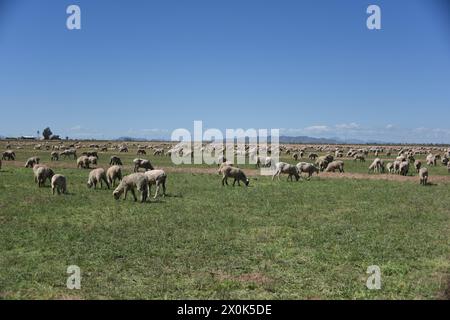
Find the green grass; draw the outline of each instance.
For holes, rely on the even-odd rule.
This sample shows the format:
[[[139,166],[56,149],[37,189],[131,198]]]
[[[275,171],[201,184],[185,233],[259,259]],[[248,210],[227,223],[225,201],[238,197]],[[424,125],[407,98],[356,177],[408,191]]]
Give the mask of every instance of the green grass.
[[[111,190],[89,190],[86,186],[88,171],[73,169],[74,161],[64,163],[65,168],[54,170],[67,176],[69,195],[52,196],[49,186],[39,189],[34,183],[31,169],[13,167],[5,160],[0,175],[0,297],[8,299],[64,298],[187,299],[298,299],[309,298],[332,299],[377,299],[440,298],[447,287],[450,268],[449,251],[450,186],[446,183],[422,188],[416,183],[388,181],[314,178],[310,181],[288,183],[284,180],[272,182],[267,176],[251,180],[251,187],[221,187],[219,175],[173,173],[168,176],[168,197],[142,204],[127,200],[114,201]],[[365,287],[367,266],[380,265],[382,276],[382,289],[373,291]],[[66,289],[67,266],[77,264],[82,272],[82,290]],[[364,164],[349,162],[346,169],[351,172],[366,171],[369,161]],[[157,166],[168,167],[170,158],[150,157]],[[18,153],[20,162],[36,152],[26,151]],[[105,166],[110,154],[100,158],[100,165]],[[48,163],[48,152],[41,152],[44,163]],[[128,162],[136,156],[130,154],[121,156]]]

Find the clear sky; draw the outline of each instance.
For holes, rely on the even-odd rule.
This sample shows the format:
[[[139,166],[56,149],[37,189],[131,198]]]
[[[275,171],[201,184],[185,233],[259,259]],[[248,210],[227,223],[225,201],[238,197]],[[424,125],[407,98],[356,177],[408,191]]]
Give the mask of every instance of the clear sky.
[[[193,120],[203,120],[205,128],[281,128],[281,134],[384,140],[402,142],[450,142],[450,6],[447,0],[350,0],[160,0],[130,1],[98,0],[0,0],[0,135],[36,135],[36,131],[49,125],[56,135],[83,138],[112,138],[123,136],[151,138],[169,137],[175,128],[193,129]],[[66,25],[66,7],[75,3],[81,7],[81,30],[67,30]],[[381,6],[381,30],[368,30],[366,26],[367,8],[371,3]]]

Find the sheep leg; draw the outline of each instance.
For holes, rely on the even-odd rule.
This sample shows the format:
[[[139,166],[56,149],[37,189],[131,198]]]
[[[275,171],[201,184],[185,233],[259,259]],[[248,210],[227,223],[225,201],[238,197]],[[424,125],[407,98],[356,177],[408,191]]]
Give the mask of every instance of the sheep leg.
[[[165,197],[166,193],[166,190],[165,181],[162,182],[163,193],[163,197]]]
[[[157,183],[156,186],[156,191],[154,197],[154,198],[158,198],[157,197],[159,190],[159,183]],[[150,186],[149,188],[149,194],[150,192]]]
[[[137,199],[134,188],[130,188],[132,189],[130,190],[133,196],[135,203],[137,200]]]

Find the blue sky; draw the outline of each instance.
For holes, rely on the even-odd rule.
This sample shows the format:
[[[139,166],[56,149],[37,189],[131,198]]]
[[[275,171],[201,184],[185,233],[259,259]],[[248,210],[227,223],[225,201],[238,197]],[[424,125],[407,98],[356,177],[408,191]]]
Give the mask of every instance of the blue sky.
[[[281,128],[282,134],[350,138],[404,142],[450,142],[450,7],[445,0],[348,1],[324,0],[190,0],[128,1],[0,0],[0,135],[32,135],[49,125],[57,135],[82,138],[113,138],[126,135],[149,138],[169,137],[175,128],[193,129],[193,120],[203,120],[205,128]],[[382,30],[371,31],[366,28],[366,8],[371,4],[380,5],[382,14]],[[80,5],[82,29],[69,31],[66,27],[66,7],[71,4]]]

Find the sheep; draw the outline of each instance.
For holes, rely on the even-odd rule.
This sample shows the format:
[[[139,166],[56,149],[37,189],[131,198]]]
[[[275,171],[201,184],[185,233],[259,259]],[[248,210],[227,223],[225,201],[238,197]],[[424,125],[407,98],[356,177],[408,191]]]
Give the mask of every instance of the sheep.
[[[164,149],[160,148],[158,149],[154,149],[154,151],[153,155],[155,156],[157,155],[164,156]]]
[[[4,152],[3,152],[2,156],[2,160],[15,160],[16,156],[14,151],[8,150]]]
[[[116,156],[111,156],[110,161],[110,163],[108,164],[113,165],[123,165],[123,164],[120,158]]]
[[[339,170],[339,172],[343,173],[344,171],[344,162],[339,160],[337,161],[333,161],[328,164],[325,170],[325,172],[335,172],[335,170]]]
[[[394,168],[394,164],[392,162],[388,162],[386,165],[386,170],[387,168],[388,173],[394,173],[395,169]]]
[[[353,156],[354,160],[355,161],[359,160],[361,162],[365,162],[365,158],[364,155],[360,154],[356,154]]]
[[[271,167],[272,165],[272,158],[270,157],[264,157],[258,156],[256,160],[256,166],[257,168],[264,167]]]
[[[292,182],[293,180],[292,176],[293,177],[295,177],[297,182],[300,178],[299,170],[296,166],[283,162],[278,162],[275,166],[275,172],[272,177],[272,182],[277,175],[279,181],[280,179],[280,175],[281,173],[288,174],[288,176],[287,180],[289,181],[289,178]]]
[[[60,156],[59,152],[53,151],[51,153],[51,161],[58,161],[59,159],[59,154]]]
[[[138,149],[136,154],[139,155],[146,155],[146,151],[143,149]]]
[[[428,181],[428,169],[424,167],[419,170],[419,174],[420,184],[423,185],[427,185]]]
[[[234,167],[230,166],[223,166],[225,167],[221,168],[221,172],[223,176],[222,181],[222,186],[228,185],[227,178],[232,177],[230,178],[234,178],[233,185],[234,188],[235,184],[237,180],[239,187],[240,185],[240,181],[243,181],[247,187],[249,184],[249,180],[246,176],[244,172],[239,168]]]
[[[58,195],[62,193],[64,194],[67,193],[67,188],[66,177],[60,174],[55,174],[51,179],[51,184],[52,192],[53,196],[55,194],[55,190],[57,191]]]
[[[89,169],[89,163],[90,165],[89,158],[86,156],[80,156],[77,160],[77,168],[82,168]]]
[[[97,160],[99,159],[94,156],[88,156],[88,158],[89,164],[96,165],[97,165]]]
[[[35,164],[39,164],[40,160],[40,158],[38,157],[32,157],[28,159],[25,164],[25,168],[33,168]]]
[[[380,172],[380,173],[384,172],[384,165],[383,160],[382,160],[379,158],[375,158],[371,165],[369,167],[369,172],[373,171],[374,172]]]
[[[315,153],[310,153],[308,156],[308,157],[310,160],[314,160],[319,156]]]
[[[437,166],[436,165],[436,157],[432,154],[431,153],[427,155],[426,160],[427,165]]]
[[[414,165],[415,168],[417,173],[419,173],[419,172],[421,168],[422,162],[419,160],[415,160]]]
[[[142,168],[146,170],[144,171],[153,170],[154,170],[154,168],[151,164],[149,160],[142,159],[138,158],[137,158],[133,160],[134,166],[134,172],[138,172],[140,168]]]
[[[134,173],[123,177],[123,178],[117,188],[113,191],[113,195],[116,200],[118,200],[124,192],[124,200],[126,200],[127,194],[130,190],[133,196],[134,201],[138,201],[135,193],[135,189],[141,192],[141,203],[145,202],[148,196],[148,192],[149,184],[147,176],[143,173]]]
[[[155,198],[157,197],[159,190],[160,186],[162,186],[163,192],[163,197],[165,197],[166,193],[166,181],[167,177],[166,173],[162,170],[149,170],[151,171],[146,171],[144,174],[147,176],[149,184],[149,189],[148,191],[150,195],[152,185],[156,185],[156,191],[154,197]]]
[[[447,166],[449,162],[450,162],[448,157],[446,155],[442,158],[441,163],[445,166]]]
[[[401,162],[400,166],[399,170],[400,168],[400,174],[404,176],[406,176],[408,174],[409,168],[409,163],[408,161],[405,161]]]
[[[296,161],[298,161],[299,155],[298,153],[294,153],[292,156],[292,158]]]
[[[108,182],[106,173],[104,169],[102,168],[98,168],[91,171],[90,171],[87,183],[87,187],[90,188],[94,185],[94,190],[99,182],[100,184],[100,188],[104,187],[103,186],[103,182],[105,182],[108,189],[110,189],[110,186]]]
[[[327,167],[330,162],[333,160],[329,161],[331,159],[327,156],[319,156],[321,157],[317,158],[316,164],[319,168],[320,171],[324,171]]]
[[[297,169],[298,167],[299,173],[305,172],[303,173],[308,173],[308,178],[309,180],[313,173],[315,173],[319,174],[319,168],[318,168],[314,165],[310,163],[302,162],[301,162],[296,165]]]
[[[127,153],[128,151],[128,147],[124,146],[122,146],[119,148],[119,152],[123,153]]]
[[[108,182],[111,186],[115,187],[115,184],[117,178],[120,182],[122,179],[122,174],[121,167],[117,165],[113,165],[107,170],[106,174]]]
[[[68,157],[72,157],[73,155],[73,159],[76,159],[77,155],[76,150],[74,149],[69,149],[62,151],[60,155],[65,157],[64,158]]]
[[[38,187],[40,187],[44,186],[47,179],[51,180],[54,174],[53,170],[47,167],[47,166],[36,164],[33,168],[34,173],[35,177],[35,183],[38,183]]]
[[[87,151],[89,152],[84,152],[80,155],[83,155],[89,157],[94,157],[98,159],[98,153],[95,151]]]

